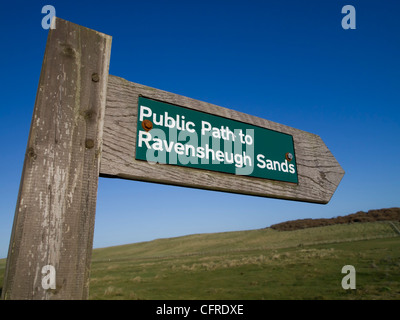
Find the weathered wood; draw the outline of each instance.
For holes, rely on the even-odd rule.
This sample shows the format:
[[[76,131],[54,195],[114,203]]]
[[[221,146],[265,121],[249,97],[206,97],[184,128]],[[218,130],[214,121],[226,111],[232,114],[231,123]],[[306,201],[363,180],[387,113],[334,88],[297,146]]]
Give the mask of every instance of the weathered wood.
[[[92,248],[97,190],[107,83],[112,37],[57,18],[55,29],[49,32],[30,131],[12,232],[2,295],[4,299],[84,299],[88,297],[88,287]],[[47,265],[54,267],[56,274],[56,289],[43,289],[42,280],[46,274],[42,274],[42,268]]]
[[[320,203],[328,203],[345,173],[319,136],[253,116],[160,90],[127,81],[123,79],[110,75],[108,84],[106,112],[104,124],[103,147],[100,174],[104,176],[115,177],[197,188],[284,199]],[[299,183],[295,184],[250,177],[176,166],[156,164],[135,160],[136,134],[139,95],[152,99],[196,110],[274,130],[293,135]]]

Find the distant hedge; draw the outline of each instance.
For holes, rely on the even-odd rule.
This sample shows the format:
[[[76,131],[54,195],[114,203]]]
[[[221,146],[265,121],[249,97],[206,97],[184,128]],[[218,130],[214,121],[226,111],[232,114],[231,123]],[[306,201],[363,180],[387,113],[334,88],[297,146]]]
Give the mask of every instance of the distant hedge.
[[[360,211],[356,213],[343,216],[339,216],[334,218],[322,219],[302,219],[290,221],[285,222],[276,224],[270,226],[270,228],[281,231],[289,231],[308,228],[331,225],[338,224],[345,224],[361,222],[389,221],[400,221],[400,208],[398,207],[391,208],[370,210],[367,212]]]

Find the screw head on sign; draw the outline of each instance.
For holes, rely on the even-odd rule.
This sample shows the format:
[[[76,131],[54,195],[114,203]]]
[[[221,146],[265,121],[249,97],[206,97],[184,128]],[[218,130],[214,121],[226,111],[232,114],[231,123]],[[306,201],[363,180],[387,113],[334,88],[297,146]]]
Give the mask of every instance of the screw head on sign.
[[[143,129],[147,132],[151,130],[153,127],[153,125],[151,121],[146,119],[146,120],[143,121],[142,124]]]
[[[87,139],[85,142],[85,147],[88,149],[92,149],[94,146],[94,140],[92,139]]]
[[[97,73],[93,73],[92,76],[92,81],[95,82],[99,82],[100,79],[98,74]]]
[[[289,153],[286,153],[285,157],[288,161],[292,161],[293,159],[293,155],[292,154],[288,152]]]

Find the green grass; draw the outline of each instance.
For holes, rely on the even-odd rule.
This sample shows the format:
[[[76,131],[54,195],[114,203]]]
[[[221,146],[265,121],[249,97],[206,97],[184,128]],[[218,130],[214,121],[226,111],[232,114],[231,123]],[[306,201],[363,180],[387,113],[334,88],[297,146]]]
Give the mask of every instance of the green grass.
[[[400,237],[389,223],[382,222],[337,225],[284,232],[267,229],[221,233],[192,235],[93,250],[90,286],[90,299],[217,299],[350,299],[400,299]],[[340,272],[344,265],[353,265],[356,270],[356,290],[344,290],[340,284],[345,275]],[[5,261],[0,259],[0,288],[2,283]]]
[[[389,224],[377,222],[330,226],[286,232],[280,232],[270,229],[195,235],[94,250],[90,286],[90,299],[97,299],[346,299],[400,299],[400,239]],[[356,270],[357,290],[344,290],[341,286],[341,280],[345,275],[341,273],[342,266],[352,264]]]

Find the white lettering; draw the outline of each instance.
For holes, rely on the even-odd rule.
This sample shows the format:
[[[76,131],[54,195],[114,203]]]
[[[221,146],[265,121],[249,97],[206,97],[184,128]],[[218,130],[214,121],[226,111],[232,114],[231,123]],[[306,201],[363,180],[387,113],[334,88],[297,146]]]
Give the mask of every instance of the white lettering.
[[[185,319],[187,317],[190,311],[190,307],[170,307],[165,304],[164,303],[162,307],[157,307],[156,314],[159,315],[183,315]]]
[[[265,156],[261,154],[258,154],[257,157],[257,159],[259,163],[257,163],[257,166],[262,169],[263,169],[267,166],[266,165],[264,161]]]
[[[142,142],[145,142],[147,148],[149,149],[151,148],[149,144],[149,142],[151,139],[152,138],[150,133],[148,132],[143,131],[139,131],[139,137],[138,146],[141,147],[142,147]],[[143,137],[146,136],[146,138]]]
[[[146,117],[151,117],[152,113],[152,110],[148,107],[142,105],[141,107],[140,105],[140,115],[139,117],[140,121],[143,121],[143,118]],[[146,112],[148,113],[145,113]]]
[[[203,135],[207,132],[211,130],[211,124],[209,122],[203,121],[202,122],[201,134]]]
[[[200,309],[201,314],[206,315],[228,315],[237,314],[243,315],[243,305],[228,305],[222,304],[224,305],[202,305]]]

